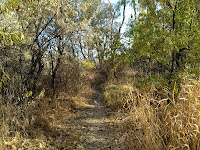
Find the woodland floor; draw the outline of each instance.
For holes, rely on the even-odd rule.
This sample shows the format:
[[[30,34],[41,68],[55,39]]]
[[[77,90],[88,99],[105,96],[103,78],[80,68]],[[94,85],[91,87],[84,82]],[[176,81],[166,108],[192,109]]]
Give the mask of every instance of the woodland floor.
[[[119,137],[119,132],[117,131],[117,127],[120,121],[124,120],[118,116],[120,116],[119,114],[115,116],[116,112],[112,112],[112,110],[111,109],[106,107],[101,104],[101,93],[98,91],[96,91],[96,96],[92,99],[91,99],[89,103],[85,103],[75,108],[75,114],[74,119],[70,118],[69,117],[67,121],[66,119],[67,125],[67,127],[71,128],[73,133],[69,133],[77,137],[79,137],[77,141],[76,139],[71,146],[70,149],[91,150],[96,150],[117,149],[121,149],[123,144],[123,140]]]

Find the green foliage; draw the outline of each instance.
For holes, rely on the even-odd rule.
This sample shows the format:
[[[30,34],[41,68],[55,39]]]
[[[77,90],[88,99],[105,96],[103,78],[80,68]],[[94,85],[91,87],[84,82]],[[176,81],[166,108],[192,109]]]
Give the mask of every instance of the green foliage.
[[[8,43],[12,44],[16,42],[22,42],[24,39],[24,35],[21,29],[20,24],[18,21],[17,11],[20,11],[17,9],[20,9],[20,1],[16,0],[9,0],[7,1],[2,1],[4,2],[0,4],[0,16],[5,19],[1,19],[0,22],[3,25],[0,28],[0,34],[3,38],[6,43]]]
[[[138,58],[142,56],[150,57],[154,62],[154,63],[158,62],[169,65],[173,71],[174,67],[180,69],[180,66],[185,67],[185,64],[189,65],[194,63],[194,61],[198,61],[198,58],[195,56],[199,56],[199,46],[196,45],[200,37],[199,30],[200,32],[199,23],[199,1],[191,1],[187,0],[179,1],[168,1],[156,0],[149,2],[150,1],[143,0],[138,3],[138,7],[139,14],[137,20],[132,21],[129,32],[131,37],[133,38],[132,48],[130,50],[130,55],[133,54]],[[182,48],[186,49],[182,55],[180,51]]]
[[[94,69],[95,67],[95,63],[93,61],[85,60],[84,61],[83,60],[81,64],[83,68],[83,69],[90,70],[90,69]]]

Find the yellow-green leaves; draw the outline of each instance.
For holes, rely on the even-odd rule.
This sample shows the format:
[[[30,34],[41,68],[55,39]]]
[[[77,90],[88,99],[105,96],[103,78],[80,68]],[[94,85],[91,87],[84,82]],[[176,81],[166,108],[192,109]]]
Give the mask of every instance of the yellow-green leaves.
[[[82,65],[84,69],[94,69],[95,67],[95,66],[94,62],[90,61],[86,61],[86,60],[82,62]]]
[[[30,91],[29,92],[24,94],[23,99],[25,99],[31,97],[33,93],[34,92]]]
[[[162,0],[155,0],[151,1],[147,0],[142,0],[138,2],[138,9],[140,14],[136,21],[133,21],[131,25],[130,33],[133,38],[133,46],[131,52],[138,55],[135,57],[147,56],[154,59],[159,61],[162,60],[162,63],[167,64],[173,68],[172,61],[175,61],[176,65],[179,66],[181,65],[176,62],[185,63],[185,62],[178,60],[179,59],[184,60],[180,57],[186,57],[188,56],[187,60],[192,59],[189,56],[199,55],[199,46],[195,46],[199,41],[199,37],[198,31],[200,30],[199,21],[199,7],[200,3],[196,1],[192,1],[186,0],[178,1],[170,0],[166,1]],[[183,52],[188,54],[180,54],[181,49],[188,49]]]
[[[32,57],[28,51],[27,50],[24,54],[25,59],[27,60],[31,60],[32,58]]]
[[[24,39],[24,35],[21,31],[20,33],[12,34],[10,34],[10,41],[13,42],[22,42]]]
[[[8,0],[8,3],[13,7],[11,8],[18,9],[19,5],[19,1],[17,0]]]
[[[8,1],[3,0],[3,1],[0,5],[0,18],[1,16],[0,25],[1,23],[0,30],[0,34],[3,38],[3,40],[7,43],[11,44],[11,45],[16,42],[22,42],[24,39],[24,34],[22,33],[21,26],[18,20],[19,20],[19,16],[17,15],[17,11],[19,11],[20,7],[20,2],[17,0],[6,0]]]
[[[5,33],[1,31],[0,30],[0,35],[2,35],[4,40],[6,43],[11,43],[9,44],[13,45],[13,43],[18,42],[23,42],[23,41],[25,38],[23,33],[22,32],[18,33]]]
[[[0,5],[0,13],[4,13],[5,12],[9,14],[10,12],[17,11],[20,7],[20,2],[17,0],[3,0],[3,1]]]

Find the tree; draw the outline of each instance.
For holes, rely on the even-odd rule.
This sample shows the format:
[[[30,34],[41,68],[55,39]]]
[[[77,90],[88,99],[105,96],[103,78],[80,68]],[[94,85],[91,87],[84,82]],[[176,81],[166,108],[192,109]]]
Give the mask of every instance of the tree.
[[[145,56],[151,59],[152,63],[158,62],[171,67],[166,68],[171,74],[175,71],[183,69],[187,66],[188,68],[193,66],[193,62],[197,62],[199,54],[198,53],[199,49],[196,44],[199,39],[199,1],[194,0],[189,2],[188,0],[184,0],[182,1],[178,0],[172,1],[154,0],[154,1],[143,0],[138,2],[138,10],[139,14],[136,19],[132,21],[131,25],[129,32],[133,39],[133,48],[129,51],[137,57]]]

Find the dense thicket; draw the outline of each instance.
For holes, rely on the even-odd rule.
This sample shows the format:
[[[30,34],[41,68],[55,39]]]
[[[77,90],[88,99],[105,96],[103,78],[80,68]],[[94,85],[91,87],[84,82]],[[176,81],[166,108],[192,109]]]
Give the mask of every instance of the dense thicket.
[[[30,95],[25,99],[38,95],[43,88],[49,96],[54,95],[58,87],[59,83],[67,84],[68,78],[75,75],[69,73],[77,74],[78,68],[75,64],[82,60],[91,61],[95,63],[104,64],[105,60],[112,59],[116,52],[120,37],[120,31],[124,21],[118,25],[116,19],[119,15],[120,6],[125,2],[119,3],[115,6],[99,1],[70,1],[66,0],[56,1],[17,1],[6,1],[1,4],[1,42],[1,94],[4,102],[9,101],[15,102],[18,101],[24,101],[24,95]],[[69,64],[73,64],[75,68],[72,72]],[[60,70],[66,65],[66,70]],[[78,81],[79,77],[77,76],[76,80]]]

